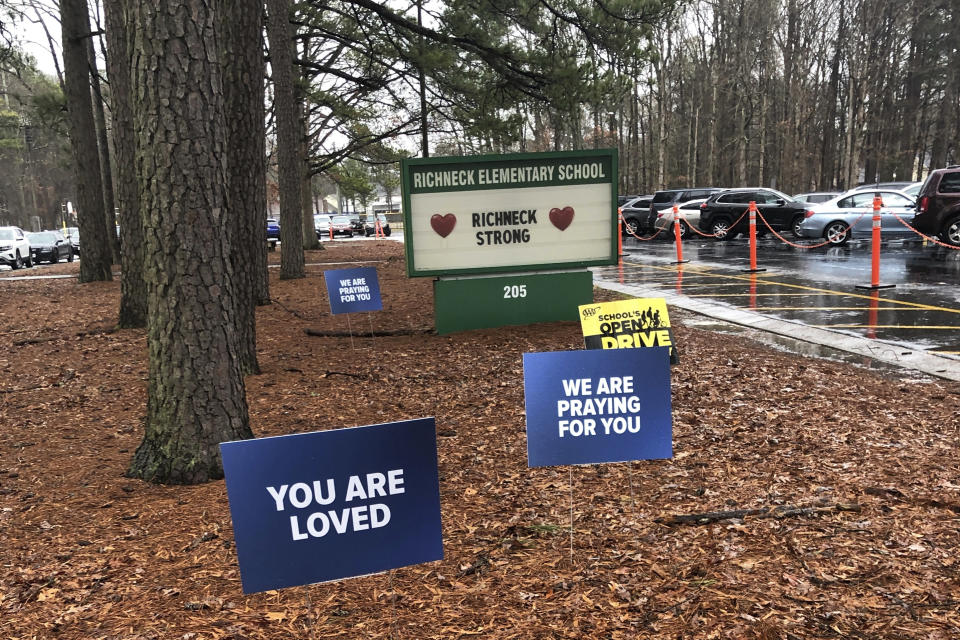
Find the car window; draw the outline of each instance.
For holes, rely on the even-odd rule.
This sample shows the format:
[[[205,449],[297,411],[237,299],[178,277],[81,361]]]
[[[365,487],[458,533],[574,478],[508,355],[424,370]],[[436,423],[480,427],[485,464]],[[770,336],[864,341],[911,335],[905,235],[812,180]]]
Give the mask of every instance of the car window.
[[[739,203],[746,204],[755,199],[757,195],[753,192],[737,192],[724,195],[717,199],[717,202],[730,203]]]
[[[838,203],[838,206],[842,208],[872,208],[872,204],[874,195],[873,192],[861,192],[845,198]]]
[[[653,203],[657,204],[668,203],[673,201],[675,197],[675,192],[657,192],[654,196]]]
[[[775,204],[777,200],[781,199],[778,195],[768,192],[763,191],[757,193],[755,198],[756,204]]]
[[[954,173],[947,173],[942,176],[938,190],[941,193],[960,193],[960,172],[956,172]]]
[[[0,240],[14,240],[14,233],[12,229],[0,229]]]
[[[883,205],[889,207],[908,207],[913,205],[913,200],[897,193],[885,192],[882,195]]]

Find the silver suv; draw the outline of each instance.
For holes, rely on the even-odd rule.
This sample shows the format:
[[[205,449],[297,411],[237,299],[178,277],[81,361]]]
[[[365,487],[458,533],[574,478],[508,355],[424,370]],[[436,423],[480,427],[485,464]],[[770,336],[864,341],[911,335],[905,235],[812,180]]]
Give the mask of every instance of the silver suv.
[[[0,263],[8,265],[13,269],[18,269],[24,266],[32,267],[33,263],[29,241],[20,227],[7,226],[9,227],[0,227]]]

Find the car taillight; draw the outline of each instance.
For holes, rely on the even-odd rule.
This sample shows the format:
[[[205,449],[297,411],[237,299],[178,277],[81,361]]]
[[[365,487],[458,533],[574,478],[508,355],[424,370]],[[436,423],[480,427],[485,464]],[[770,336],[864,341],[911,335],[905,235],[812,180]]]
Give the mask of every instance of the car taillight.
[[[812,210],[806,210],[804,213],[804,218],[808,218],[814,215],[816,213]]]
[[[928,210],[929,202],[929,196],[922,196],[919,201],[918,208],[920,212],[924,213]]]
[[[703,203],[701,203],[700,207],[701,209],[705,209],[707,205],[707,203],[705,202]]]
[[[658,212],[657,215],[657,219],[663,218],[665,214],[662,212]]]

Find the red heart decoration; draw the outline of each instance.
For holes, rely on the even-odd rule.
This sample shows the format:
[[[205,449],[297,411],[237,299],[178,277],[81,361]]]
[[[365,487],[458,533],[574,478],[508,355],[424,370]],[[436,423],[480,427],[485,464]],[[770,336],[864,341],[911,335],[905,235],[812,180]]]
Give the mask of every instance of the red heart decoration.
[[[447,237],[454,229],[456,222],[456,217],[451,213],[444,214],[446,215],[435,214],[431,217],[430,222],[431,226],[435,232],[443,238]]]
[[[551,209],[549,213],[549,218],[552,224],[561,231],[565,230],[572,222],[574,217],[574,208],[567,206],[562,209],[556,207]]]

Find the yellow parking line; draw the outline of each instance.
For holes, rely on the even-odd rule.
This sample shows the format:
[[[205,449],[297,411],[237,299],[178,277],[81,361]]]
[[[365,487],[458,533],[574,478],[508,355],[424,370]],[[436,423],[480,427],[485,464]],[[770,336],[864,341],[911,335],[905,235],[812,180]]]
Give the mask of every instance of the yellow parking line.
[[[754,297],[810,297],[820,294],[808,293],[758,293],[754,294],[748,293],[736,293],[732,294],[683,294],[687,297]]]
[[[890,303],[928,310],[960,314],[960,309],[942,307],[900,300],[886,298],[864,294],[845,292],[780,282],[773,280],[765,280],[748,275],[740,276],[728,274],[724,275],[717,274],[717,276],[744,282],[748,284],[752,283],[770,285],[775,285],[787,288],[798,289],[812,292],[870,300],[882,300],[886,303]],[[700,274],[704,271],[694,270]]]
[[[950,326],[898,325],[883,325],[861,324],[830,324],[826,325],[808,325],[817,328],[858,328],[881,329],[910,329],[933,330],[960,330],[960,325],[956,326]]]
[[[757,307],[756,310],[765,311],[833,311],[839,310],[858,311],[866,310],[870,311],[874,310],[881,311],[896,311],[900,312],[909,311],[915,311],[917,312],[926,311],[925,309],[909,308],[905,309],[897,307],[876,307],[871,309],[867,306],[857,307],[843,307],[821,306],[815,307]]]

